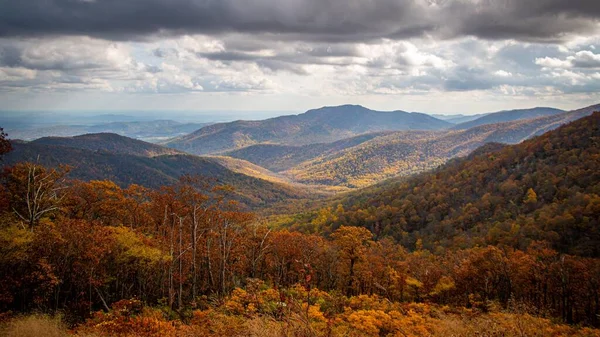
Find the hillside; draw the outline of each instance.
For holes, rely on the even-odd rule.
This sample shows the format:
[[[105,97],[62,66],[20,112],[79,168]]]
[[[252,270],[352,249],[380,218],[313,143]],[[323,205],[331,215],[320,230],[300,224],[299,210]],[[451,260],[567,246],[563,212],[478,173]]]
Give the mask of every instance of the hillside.
[[[223,152],[261,143],[268,143],[288,145],[302,145],[331,142],[358,135],[372,132],[406,130],[435,130],[449,127],[451,124],[425,114],[399,111],[385,112],[377,111],[354,105],[346,105],[334,107],[326,107],[308,111],[302,114],[297,115],[277,117],[261,121],[240,121],[210,125],[188,135],[174,139],[165,145],[193,154],[206,154]]]
[[[491,244],[524,249],[533,241],[546,241],[560,252],[595,257],[600,256],[600,131],[600,111],[581,119],[520,144],[502,147],[495,145],[468,158],[455,160],[435,171],[400,181],[383,183],[363,191],[352,193],[340,202],[344,207],[334,211],[330,208],[320,211],[318,219],[327,219],[319,230],[331,231],[342,225],[364,226],[380,237],[391,236],[407,247],[413,248],[420,245],[435,252],[449,247],[464,248]],[[315,215],[308,228],[314,228]]]
[[[337,152],[349,148],[353,147],[370,140],[390,133],[380,132],[378,133],[371,133],[345,139],[330,143],[323,143],[300,146],[269,144],[262,144],[249,146],[236,150],[224,153],[225,156],[247,160],[255,164],[276,172],[284,171],[302,163],[313,159],[317,157]]]
[[[269,181],[280,183],[284,183],[289,184],[290,180],[282,176],[263,167],[254,164],[244,160],[230,157],[222,156],[207,156],[204,158],[209,158],[214,161],[223,166],[234,172],[240,173],[249,176]]]
[[[164,155],[181,154],[181,152],[176,150],[134,139],[122,136],[112,133],[99,133],[70,137],[46,137],[34,140],[32,144],[60,146],[96,151],[139,156],[151,157]]]
[[[298,182],[313,184],[340,185],[352,188],[367,186],[395,176],[407,176],[434,168],[454,157],[466,156],[472,151],[489,142],[515,144],[558,127],[561,125],[588,115],[593,111],[600,109],[597,105],[564,113],[533,119],[477,126],[466,130],[456,130],[427,132],[409,131],[392,133],[374,138],[342,151],[327,153],[293,167],[281,173]]]
[[[232,185],[235,189],[235,198],[250,208],[260,208],[284,200],[312,197],[319,197],[315,193],[309,194],[304,190],[292,187],[291,185],[263,180],[235,172],[218,163],[217,160],[190,155],[164,155],[152,157],[146,157],[120,153],[101,152],[33,142],[29,143],[13,142],[13,150],[3,158],[3,164],[9,165],[22,161],[29,161],[36,162],[49,167],[56,167],[63,164],[71,166],[69,177],[86,181],[93,180],[111,180],[123,187],[133,184],[154,188],[175,183],[183,175],[200,175],[215,179],[220,184]]]
[[[486,114],[474,120],[462,122],[452,127],[452,129],[459,130],[463,130],[482,125],[500,123],[519,120],[523,120],[559,114],[565,112],[564,110],[546,107],[535,107],[537,108],[525,109],[517,109]]]

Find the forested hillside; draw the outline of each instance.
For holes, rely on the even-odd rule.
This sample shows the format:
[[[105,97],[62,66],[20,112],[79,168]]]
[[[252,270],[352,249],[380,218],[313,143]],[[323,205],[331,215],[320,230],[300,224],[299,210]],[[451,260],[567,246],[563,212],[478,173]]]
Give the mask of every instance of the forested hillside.
[[[347,149],[320,156],[295,166],[282,173],[296,182],[331,185],[340,185],[352,188],[368,186],[394,176],[406,176],[435,168],[453,158],[467,155],[477,148],[489,142],[499,142],[509,144],[514,144],[556,128],[561,125],[590,114],[598,105],[574,111],[535,119],[477,126],[466,130],[429,132],[415,131],[397,132],[379,136]]]
[[[465,156],[477,148],[489,142],[497,142],[509,144],[515,144],[590,114],[600,106],[591,106],[582,109],[555,114],[561,110],[553,109],[551,116],[492,124],[486,124],[462,130],[414,131],[402,131],[368,134],[330,143],[299,146],[268,144],[253,145],[223,154],[225,155],[240,158],[269,169],[299,183],[338,186],[349,188],[365,187],[395,176],[406,176],[435,168],[452,158]]]
[[[68,170],[21,162],[4,168],[0,193],[0,311],[5,312],[61,312],[69,329],[44,316],[0,316],[0,333],[11,335],[33,330],[83,336],[267,336],[358,336],[537,335],[598,336],[600,309],[600,196],[600,112],[518,145],[489,144],[464,159],[458,159],[433,172],[351,194],[332,207],[310,214],[301,214],[286,228],[277,228],[231,201],[229,187],[186,174],[168,185],[150,189],[138,185],[122,186],[108,180],[76,181],[68,179]],[[109,154],[145,163],[159,163],[177,170],[191,169],[199,157],[183,155],[148,157]],[[58,146],[55,151],[94,163],[103,153]],[[239,177],[230,181],[233,186],[245,186],[265,201],[266,182],[256,184]],[[29,147],[54,146],[37,144],[15,144],[15,154]],[[223,174],[224,167],[212,162],[216,174]],[[2,141],[1,154],[11,149],[8,143]]]
[[[468,129],[480,125],[500,123],[518,120],[523,120],[555,115],[566,112],[563,110],[546,107],[535,107],[537,108],[525,109],[520,109],[496,112],[484,115],[474,120],[464,122],[452,127],[452,129],[461,130]]]
[[[218,160],[209,158],[190,155],[167,155],[148,157],[102,151],[94,151],[63,146],[41,144],[37,141],[29,143],[13,143],[14,150],[4,157],[4,164],[8,165],[26,161],[38,163],[48,167],[57,168],[62,165],[69,165],[69,178],[87,181],[94,180],[110,180],[122,187],[134,184],[152,188],[174,184],[182,175],[199,175],[213,179],[215,183],[235,186],[235,199],[252,208],[269,206],[273,203],[285,200],[318,197],[318,195],[282,182],[269,181],[235,172],[220,164]],[[133,149],[121,148],[121,151],[131,153]]]
[[[341,225],[361,226],[369,229],[379,237],[392,237],[407,247],[414,248],[421,246],[433,251],[459,247],[464,248],[493,244],[525,250],[534,241],[548,241],[558,252],[595,257],[600,257],[600,116],[597,112],[592,115],[520,144],[503,147],[497,151],[478,151],[471,157],[453,161],[438,170],[395,183],[383,183],[365,191],[349,195],[338,209],[324,209],[307,225],[295,224],[294,228],[330,232]]]
[[[38,139],[31,142],[33,144],[60,146],[95,151],[140,156],[151,157],[163,155],[182,154],[182,152],[157,145],[111,133],[98,133],[94,134],[88,134],[71,137],[47,137]]]
[[[381,132],[379,133],[372,133],[344,139],[330,143],[320,143],[301,146],[269,144],[265,144],[253,145],[236,150],[224,153],[223,155],[246,160],[273,171],[278,172],[284,171],[307,161],[326,155],[331,154],[353,147],[377,137],[383,136],[392,132]]]

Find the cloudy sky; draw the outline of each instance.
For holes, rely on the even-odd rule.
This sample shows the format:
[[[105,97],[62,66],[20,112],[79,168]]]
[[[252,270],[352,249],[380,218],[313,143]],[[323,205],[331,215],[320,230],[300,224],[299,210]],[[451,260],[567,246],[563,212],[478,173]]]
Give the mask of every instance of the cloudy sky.
[[[473,113],[520,107],[551,106],[568,109],[600,103],[600,1],[595,0],[21,0],[0,0],[0,110],[263,110],[302,111],[319,106],[352,103],[384,110],[401,110],[443,113]]]

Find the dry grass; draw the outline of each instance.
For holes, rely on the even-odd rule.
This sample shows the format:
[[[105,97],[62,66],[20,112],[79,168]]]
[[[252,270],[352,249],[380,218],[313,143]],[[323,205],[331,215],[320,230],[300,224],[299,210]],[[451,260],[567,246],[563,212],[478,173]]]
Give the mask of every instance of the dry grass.
[[[534,317],[527,314],[511,314],[493,313],[476,317],[454,316],[448,316],[438,320],[435,325],[433,336],[464,337],[472,336],[493,337],[543,337],[548,336],[593,337],[600,336],[600,331],[592,329],[578,329],[574,327],[562,324],[556,324],[547,319]]]
[[[0,328],[0,335],[8,337],[59,337],[68,336],[67,329],[62,323],[59,317],[52,317],[45,315],[30,315],[32,316],[21,317],[13,319],[6,323],[4,328]]]

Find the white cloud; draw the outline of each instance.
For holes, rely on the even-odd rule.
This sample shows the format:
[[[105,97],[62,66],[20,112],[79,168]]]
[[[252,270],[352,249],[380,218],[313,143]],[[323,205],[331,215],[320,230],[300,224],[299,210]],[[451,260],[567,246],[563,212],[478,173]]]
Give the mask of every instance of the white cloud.
[[[589,68],[600,68],[600,54],[595,54],[590,51],[584,50],[576,53],[574,57],[570,58],[570,62],[571,61],[574,67]]]
[[[561,60],[557,58],[548,57],[545,57],[541,58],[536,58],[535,60],[535,64],[548,68],[568,68],[572,66],[571,62],[568,60]]]
[[[600,58],[591,48],[589,39],[569,46],[518,42],[514,40],[488,41],[472,38],[453,40],[437,40],[427,37],[400,41],[385,39],[364,43],[341,42],[273,41],[260,35],[252,36],[237,33],[220,36],[185,36],[142,42],[113,42],[87,37],[60,37],[13,40],[0,39],[0,91],[29,92],[111,92],[123,98],[133,94],[176,94],[215,98],[218,93],[238,95],[264,100],[265,95],[290,96],[303,98],[279,103],[291,109],[311,101],[316,105],[329,99],[339,102],[352,102],[357,97],[379,97],[383,99],[417,97],[453,97],[463,92],[479,97],[482,93],[515,99],[521,97],[581,93],[594,94],[598,89],[596,63]],[[219,103],[228,107],[232,102],[225,100]],[[409,109],[410,107],[396,106],[391,108]],[[149,102],[161,100],[148,97]]]
[[[502,77],[511,77],[514,75],[510,72],[508,72],[503,70],[499,70],[493,73],[496,75]]]
[[[8,67],[0,67],[0,81],[9,81],[30,80],[35,79],[36,75],[37,75],[37,71],[21,67],[12,68]]]

